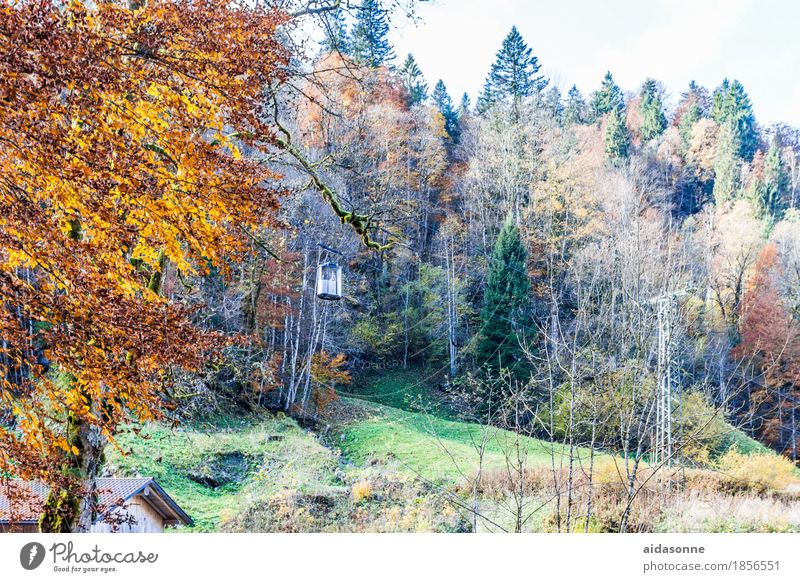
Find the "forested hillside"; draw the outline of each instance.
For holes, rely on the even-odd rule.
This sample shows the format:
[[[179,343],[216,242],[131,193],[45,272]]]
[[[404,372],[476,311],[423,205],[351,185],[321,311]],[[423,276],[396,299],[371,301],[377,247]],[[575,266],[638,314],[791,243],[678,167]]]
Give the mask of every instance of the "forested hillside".
[[[426,79],[413,55],[396,55],[388,39],[392,20],[415,5],[395,2],[189,2],[164,0],[123,4],[3,2],[0,17],[0,375],[0,477],[9,491],[18,477],[55,484],[39,521],[43,531],[78,531],[94,513],[92,480],[99,475],[155,475],[195,514],[201,531],[603,531],[794,530],[800,527],[797,468],[800,437],[800,128],[759,124],[744,86],[733,78],[707,88],[691,82],[679,96],[667,94],[656,67],[637,87],[619,87],[610,70],[588,95],[543,76],[535,44],[513,27],[500,45],[480,95],[449,95],[446,79]],[[318,265],[342,267],[341,299],[318,298]],[[730,518],[696,517],[722,506]]]

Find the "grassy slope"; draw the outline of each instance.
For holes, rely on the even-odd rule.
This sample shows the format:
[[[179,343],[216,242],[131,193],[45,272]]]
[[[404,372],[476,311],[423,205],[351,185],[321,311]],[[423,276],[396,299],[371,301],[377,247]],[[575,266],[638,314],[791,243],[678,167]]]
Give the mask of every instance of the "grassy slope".
[[[423,369],[409,368],[366,374],[356,378],[352,387],[346,393],[357,398],[342,398],[342,404],[347,407],[354,407],[366,413],[367,418],[345,424],[339,429],[341,447],[348,458],[361,463],[372,457],[396,460],[400,468],[432,480],[457,481],[467,475],[472,475],[478,469],[479,459],[476,447],[486,435],[488,439],[483,467],[491,471],[506,467],[506,455],[511,454],[516,442],[516,435],[507,431],[488,429],[477,424],[456,421],[452,409],[432,385],[432,378]],[[529,466],[550,465],[554,453],[557,466],[568,451],[559,445],[532,438],[522,437],[519,444],[527,452]],[[579,449],[577,454],[585,458],[589,455],[588,449]],[[421,409],[432,412],[426,415]]]
[[[118,439],[119,450],[109,450],[109,461],[121,475],[137,475],[153,476],[194,519],[196,531],[214,531],[226,514],[237,508],[248,487],[258,484],[262,489],[277,490],[283,488],[299,490],[311,484],[317,485],[334,479],[333,468],[336,464],[331,451],[320,444],[316,438],[299,428],[293,420],[269,415],[256,419],[247,419],[240,422],[193,427],[175,431],[162,426],[152,425],[142,430],[139,436],[129,431]],[[233,482],[214,489],[192,481],[187,474],[224,453],[241,453],[249,459],[251,468],[240,482]],[[271,473],[280,471],[280,479],[270,479]]]
[[[358,463],[362,463],[373,457],[396,460],[400,467],[431,480],[457,481],[464,476],[474,474],[479,464],[477,445],[486,437],[486,452],[484,456],[484,469],[499,470],[506,466],[506,455],[514,455],[518,436],[513,433],[470,423],[452,421],[425,414],[405,411],[373,403],[367,408],[371,413],[368,418],[346,425],[340,429],[340,445],[347,457]],[[555,454],[557,465],[567,451],[561,445],[526,437],[519,437],[520,448],[528,454],[528,466],[548,465],[552,462],[551,453]],[[359,402],[347,399],[342,404],[363,407]],[[588,459],[588,449],[580,449],[576,453]]]
[[[437,481],[453,483],[475,472],[479,463],[475,445],[488,430],[484,469],[501,471],[505,466],[506,453],[512,452],[517,437],[512,433],[446,419],[447,412],[430,415],[415,411],[418,403],[432,397],[419,372],[403,372],[399,374],[388,374],[366,386],[354,386],[349,393],[359,393],[359,398],[344,397],[334,406],[344,413],[334,415],[330,448],[324,446],[318,437],[301,429],[292,419],[268,414],[255,418],[226,420],[174,430],[160,426],[147,426],[139,435],[129,432],[119,436],[119,450],[109,451],[109,460],[121,475],[145,475],[155,477],[194,519],[196,531],[213,531],[253,496],[268,496],[282,491],[304,493],[343,488],[343,473],[356,472],[376,459],[388,460],[396,471]],[[239,453],[248,459],[248,467],[241,479],[214,489],[192,481],[187,474],[228,453]],[[549,465],[553,453],[557,465],[565,461],[566,451],[560,445],[521,436],[520,445],[528,453],[528,466]],[[731,439],[743,453],[763,454],[767,449],[738,432]],[[586,459],[589,450],[579,449],[578,455]],[[346,463],[342,465],[338,449],[344,452]]]

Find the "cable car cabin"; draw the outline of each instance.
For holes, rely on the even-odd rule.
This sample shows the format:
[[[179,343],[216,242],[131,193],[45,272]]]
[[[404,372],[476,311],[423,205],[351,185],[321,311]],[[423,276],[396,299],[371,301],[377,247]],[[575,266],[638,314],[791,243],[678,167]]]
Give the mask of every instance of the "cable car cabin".
[[[317,297],[324,300],[340,300],[342,296],[342,274],[341,267],[335,263],[329,262],[318,266],[316,287]]]

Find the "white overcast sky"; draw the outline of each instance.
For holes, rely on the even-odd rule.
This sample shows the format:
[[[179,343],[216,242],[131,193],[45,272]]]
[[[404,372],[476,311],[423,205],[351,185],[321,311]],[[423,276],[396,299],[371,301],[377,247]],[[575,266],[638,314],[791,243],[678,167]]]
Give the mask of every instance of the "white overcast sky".
[[[673,102],[693,79],[712,90],[725,77],[740,79],[750,96],[759,123],[766,125],[779,121],[800,127],[800,0],[437,0],[419,8],[420,22],[412,23],[398,17],[391,35],[399,66],[409,51],[414,54],[431,87],[441,77],[456,103],[465,90],[474,102],[505,35],[515,24],[542,64],[542,71],[565,93],[573,83],[586,95],[597,87],[608,69],[623,89],[633,91],[648,75],[664,82]]]

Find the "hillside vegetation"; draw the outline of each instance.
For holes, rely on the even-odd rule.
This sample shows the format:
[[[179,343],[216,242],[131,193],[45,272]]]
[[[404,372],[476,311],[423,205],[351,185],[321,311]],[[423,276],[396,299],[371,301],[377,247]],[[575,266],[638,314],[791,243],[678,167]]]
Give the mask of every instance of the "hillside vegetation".
[[[389,39],[393,19],[420,0],[104,1],[0,1],[0,486],[9,497],[16,480],[43,480],[49,493],[36,510],[43,533],[90,531],[98,515],[97,477],[105,474],[153,476],[195,516],[197,531],[780,531],[797,529],[797,467],[800,462],[800,129],[759,119],[744,82],[731,77],[671,88],[659,81],[660,63],[643,79],[601,70],[590,88],[558,83],[570,70],[549,77],[525,26],[507,26],[478,94],[451,96],[445,79],[427,79],[415,55],[397,55]],[[456,51],[445,51],[455,67],[470,67]]]
[[[563,476],[568,456],[564,446],[484,426],[396,408],[375,402],[401,393],[420,404],[419,378],[409,383],[410,373],[401,371],[369,392],[370,401],[349,397],[335,402],[315,431],[308,431],[283,414],[231,415],[189,424],[176,430],[154,424],[121,434],[117,449],[108,450],[109,469],[118,475],[149,475],[155,477],[195,520],[194,531],[433,531],[514,530],[514,519],[507,500],[513,490],[513,475],[508,472],[509,455],[519,442],[525,454],[525,531],[553,531],[556,509],[552,487],[553,475]],[[742,452],[729,466],[715,470],[685,469],[676,480],[676,492],[664,498],[661,511],[648,510],[656,491],[643,487],[641,504],[636,505],[636,528],[645,531],[800,531],[800,475],[784,466],[778,456],[738,431],[730,434],[729,445]],[[598,516],[591,521],[589,531],[614,531],[611,515],[620,499],[609,491],[618,489],[621,458],[599,452],[594,458]],[[474,520],[474,477],[479,468],[485,473],[477,495],[480,518]],[[574,458],[586,468],[589,451],[582,448]],[[487,440],[482,464],[476,448],[486,433]],[[586,524],[578,519],[572,530],[582,531]],[[764,473],[764,480],[754,479],[755,473]]]

